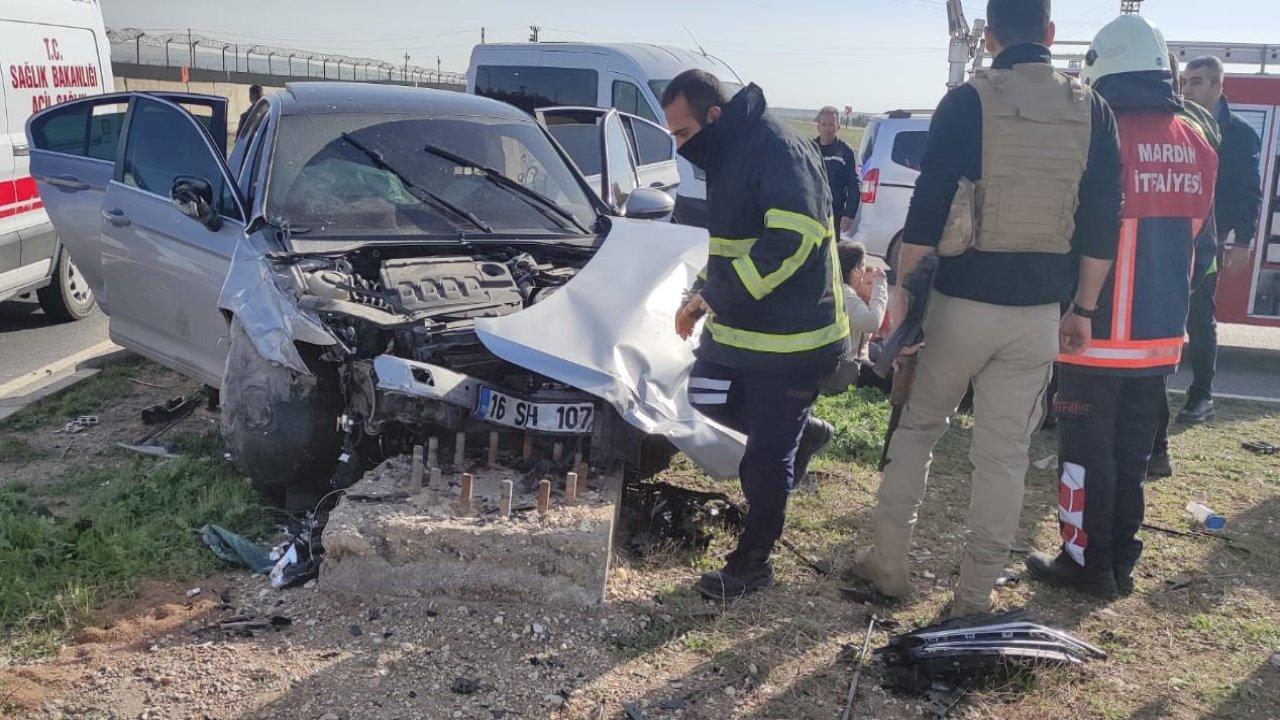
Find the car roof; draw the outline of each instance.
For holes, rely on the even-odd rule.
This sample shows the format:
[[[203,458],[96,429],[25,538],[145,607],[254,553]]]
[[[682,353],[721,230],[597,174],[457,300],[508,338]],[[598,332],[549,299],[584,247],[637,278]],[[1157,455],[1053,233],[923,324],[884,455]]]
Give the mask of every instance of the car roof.
[[[299,115],[339,111],[354,112],[396,113],[414,109],[447,115],[478,115],[529,122],[534,122],[529,115],[511,105],[487,98],[455,91],[365,82],[350,82],[317,81],[313,82],[290,82],[275,96],[279,99],[281,115]]]
[[[622,56],[639,65],[651,80],[669,80],[685,70],[695,68],[709,71],[718,78],[726,81],[741,82],[740,77],[723,61],[716,57],[677,47],[643,43],[599,43],[542,42],[538,43],[492,43],[477,47],[477,51],[484,49],[488,51],[531,47],[542,51],[592,53],[600,54],[614,53]]]

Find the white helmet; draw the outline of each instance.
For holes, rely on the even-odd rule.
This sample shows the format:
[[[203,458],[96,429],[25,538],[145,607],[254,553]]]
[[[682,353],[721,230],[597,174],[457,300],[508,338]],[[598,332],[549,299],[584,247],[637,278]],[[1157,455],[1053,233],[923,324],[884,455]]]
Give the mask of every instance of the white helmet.
[[[1080,72],[1080,79],[1091,86],[1103,77],[1127,72],[1154,71],[1170,72],[1167,44],[1161,31],[1147,19],[1139,15],[1131,14],[1120,16],[1102,28],[1093,39],[1084,64]]]

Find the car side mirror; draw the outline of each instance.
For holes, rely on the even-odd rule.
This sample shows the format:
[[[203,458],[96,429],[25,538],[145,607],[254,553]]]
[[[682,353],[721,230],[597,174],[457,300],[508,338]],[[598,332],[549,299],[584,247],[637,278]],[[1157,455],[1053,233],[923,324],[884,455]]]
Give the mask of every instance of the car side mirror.
[[[214,205],[214,192],[212,184],[203,178],[188,176],[178,176],[173,182],[170,194],[171,202],[181,213],[198,221],[213,232],[221,228],[222,220]]]
[[[637,219],[662,219],[672,214],[674,210],[674,201],[668,193],[662,190],[654,188],[636,188],[630,193],[625,202],[623,210],[623,215],[628,218]]]

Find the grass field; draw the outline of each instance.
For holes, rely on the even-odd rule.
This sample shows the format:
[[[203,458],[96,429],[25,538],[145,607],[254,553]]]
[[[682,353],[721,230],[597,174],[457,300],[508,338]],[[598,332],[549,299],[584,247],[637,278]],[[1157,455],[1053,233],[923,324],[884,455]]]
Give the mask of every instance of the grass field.
[[[1280,670],[1270,659],[1280,651],[1280,457],[1250,454],[1240,443],[1280,438],[1280,407],[1223,399],[1213,422],[1193,428],[1175,428],[1172,447],[1176,476],[1147,486],[1148,521],[1164,530],[1143,530],[1145,547],[1133,596],[1105,603],[1026,580],[998,591],[1001,608],[1025,607],[1040,621],[1072,632],[1106,649],[1110,659],[1076,669],[1045,670],[1015,683],[977,688],[952,716],[959,718],[1119,720],[1125,718],[1272,720],[1280,717]],[[197,579],[221,566],[196,542],[195,529],[209,521],[252,535],[268,528],[270,515],[223,457],[208,413],[195,417],[171,439],[178,459],[134,458],[115,448],[114,439],[136,433],[137,408],[197,386],[145,362],[94,378],[33,408],[16,424],[0,426],[0,663],[50,652],[109,598],[130,596],[146,578]],[[639,558],[620,550],[609,590],[609,618],[629,618],[632,631],[592,650],[599,672],[582,684],[583,695],[617,707],[628,698],[655,705],[673,686],[695,701],[681,718],[829,719],[840,715],[852,670],[843,647],[859,644],[871,612],[904,628],[932,621],[949,601],[962,547],[968,496],[970,417],[958,416],[937,451],[914,542],[912,599],[893,607],[866,607],[844,601],[838,576],[818,577],[789,553],[776,554],[777,587],[725,607],[709,606],[690,589],[697,572],[717,566],[733,539],[721,535],[704,555],[663,554]],[[880,476],[875,467],[888,412],[883,395],[869,390],[820,399],[815,412],[836,424],[837,438],[815,465],[816,482],[791,496],[786,535],[808,554],[844,565],[853,548],[870,540],[869,518]],[[1020,528],[1009,567],[1017,572],[1026,553],[1057,547],[1056,480],[1052,460],[1029,470]],[[879,670],[872,668],[854,716],[902,720],[921,716],[919,703],[891,698],[878,688]],[[1193,535],[1184,507],[1191,500],[1206,503],[1230,520],[1221,536]],[[91,407],[102,415],[101,437],[61,439],[48,429]],[[682,459],[665,475],[676,483],[737,493],[736,483],[711,481]],[[1047,461],[1056,451],[1056,436],[1049,430],[1035,436],[1030,460]],[[574,704],[547,717],[586,719]],[[873,648],[885,643],[889,630],[874,635]],[[5,691],[0,677],[0,716]]]
[[[865,128],[857,127],[851,128],[842,128],[838,130],[837,135],[840,139],[844,141],[852,148],[857,151],[863,135]],[[817,137],[816,122],[796,120],[786,120],[790,125],[806,137],[814,138]]]

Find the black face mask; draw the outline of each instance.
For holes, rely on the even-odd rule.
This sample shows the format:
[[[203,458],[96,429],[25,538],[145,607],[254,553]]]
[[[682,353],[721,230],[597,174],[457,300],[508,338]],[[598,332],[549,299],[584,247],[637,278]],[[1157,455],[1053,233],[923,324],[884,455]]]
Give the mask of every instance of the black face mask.
[[[709,119],[704,118],[700,131],[682,145],[678,151],[679,155],[694,165],[704,170],[715,163],[720,144],[717,124]]]

